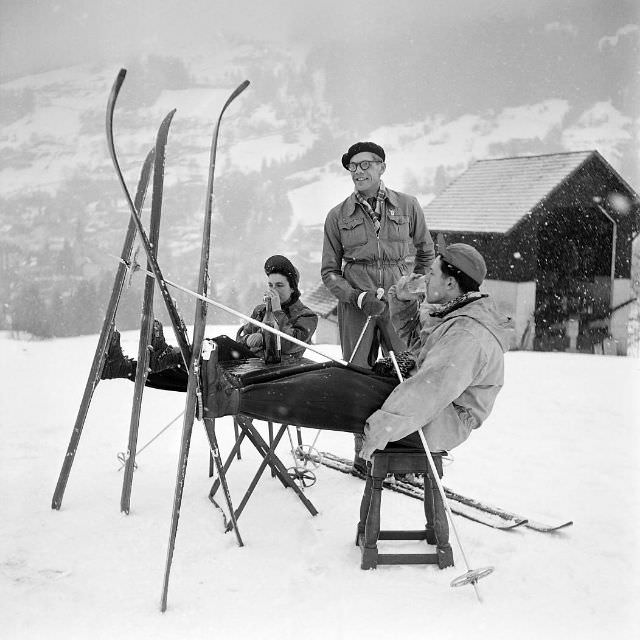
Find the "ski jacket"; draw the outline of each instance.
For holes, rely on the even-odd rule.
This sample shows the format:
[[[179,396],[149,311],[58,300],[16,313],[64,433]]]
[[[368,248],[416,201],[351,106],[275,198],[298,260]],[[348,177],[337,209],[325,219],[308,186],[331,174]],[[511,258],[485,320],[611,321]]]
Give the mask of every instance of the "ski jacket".
[[[414,246],[416,255],[413,271],[422,275],[433,261],[435,256],[433,243],[426,224],[423,211],[415,197],[387,188],[381,215],[379,236],[377,238],[373,222],[370,217],[357,202],[353,193],[329,212],[325,221],[321,273],[324,284],[341,302],[355,304],[360,291],[382,287],[386,290],[410,270],[406,261]]]
[[[370,416],[365,427],[364,457],[370,457],[374,450],[384,448],[388,442],[398,440],[422,428],[430,449],[435,452],[449,450],[466,440],[473,429],[479,428],[491,411],[496,397],[504,382],[504,354],[508,349],[512,328],[511,319],[501,314],[488,296],[477,297],[440,318],[432,318],[420,310],[415,302],[403,302],[392,296],[390,301],[393,320],[404,319],[400,324],[406,330],[408,326],[407,315],[412,315],[416,331],[411,332],[415,339],[409,348],[417,361],[411,376],[393,390],[380,409]]]
[[[318,323],[318,316],[299,300],[289,304],[283,304],[282,309],[274,312],[278,325],[279,330],[301,341],[310,343]],[[281,352],[283,356],[296,357],[301,357],[306,349],[287,340],[281,339]],[[241,327],[237,335],[238,342],[246,345],[247,337],[251,334],[262,330],[257,326],[247,323]],[[265,304],[261,303],[252,310],[251,317],[259,321],[263,320],[266,309]],[[263,357],[265,352],[261,349],[255,353],[257,357]]]

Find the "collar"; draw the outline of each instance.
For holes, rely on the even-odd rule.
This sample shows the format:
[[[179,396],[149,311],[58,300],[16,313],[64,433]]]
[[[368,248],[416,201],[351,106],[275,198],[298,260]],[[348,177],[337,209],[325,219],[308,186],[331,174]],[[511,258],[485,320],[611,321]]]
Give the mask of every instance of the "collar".
[[[454,311],[474,301],[489,296],[478,291],[472,291],[461,295],[441,306],[439,310],[430,313],[429,315],[433,317],[442,318]]]
[[[396,210],[399,206],[399,202],[396,192],[387,188],[383,181],[381,179],[380,188],[384,190],[385,199]],[[345,200],[346,209],[346,215],[352,215],[356,212],[358,203],[355,196],[355,191],[350,194],[350,196]]]

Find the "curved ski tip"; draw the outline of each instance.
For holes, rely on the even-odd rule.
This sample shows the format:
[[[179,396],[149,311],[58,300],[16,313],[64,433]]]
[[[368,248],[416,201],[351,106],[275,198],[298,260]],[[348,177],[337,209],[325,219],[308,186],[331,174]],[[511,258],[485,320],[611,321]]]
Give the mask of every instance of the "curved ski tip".
[[[115,79],[110,93],[107,112],[112,111],[114,107],[117,96],[118,96],[127,72],[125,68],[121,68],[118,73]]]
[[[244,91],[250,84],[250,80],[246,80],[240,84],[233,92],[229,98],[227,102],[227,104],[228,104]]]
[[[168,125],[168,124],[173,118],[177,110],[177,109],[173,108],[170,112],[169,111],[163,120],[161,124],[161,128]]]

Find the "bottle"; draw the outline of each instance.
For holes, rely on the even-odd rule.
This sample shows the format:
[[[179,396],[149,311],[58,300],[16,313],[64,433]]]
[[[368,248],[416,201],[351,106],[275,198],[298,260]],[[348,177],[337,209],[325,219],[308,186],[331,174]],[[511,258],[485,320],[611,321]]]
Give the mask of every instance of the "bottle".
[[[264,359],[266,364],[281,363],[281,340],[280,336],[263,329]],[[262,323],[278,330],[280,329],[273,311],[272,306],[271,299],[266,296],[265,301],[266,308],[264,317]]]

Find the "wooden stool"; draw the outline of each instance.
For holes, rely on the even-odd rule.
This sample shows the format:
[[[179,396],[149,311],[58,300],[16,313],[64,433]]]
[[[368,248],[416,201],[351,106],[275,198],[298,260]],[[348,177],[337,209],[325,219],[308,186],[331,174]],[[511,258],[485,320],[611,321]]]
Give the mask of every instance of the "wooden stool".
[[[360,509],[360,521],[357,528],[356,545],[360,547],[362,556],[361,569],[374,569],[379,564],[436,564],[442,569],[453,565],[452,549],[449,543],[449,530],[446,513],[441,496],[431,472],[425,452],[401,447],[387,447],[384,451],[376,452],[372,457],[372,462],[368,463],[365,487]],[[395,474],[416,473],[424,473],[424,510],[426,518],[425,530],[380,530],[380,511],[383,482],[389,473]],[[386,554],[378,552],[377,540],[426,540],[427,544],[436,546],[436,553],[425,554],[411,553]],[[432,453],[438,475],[442,479],[442,453]]]

